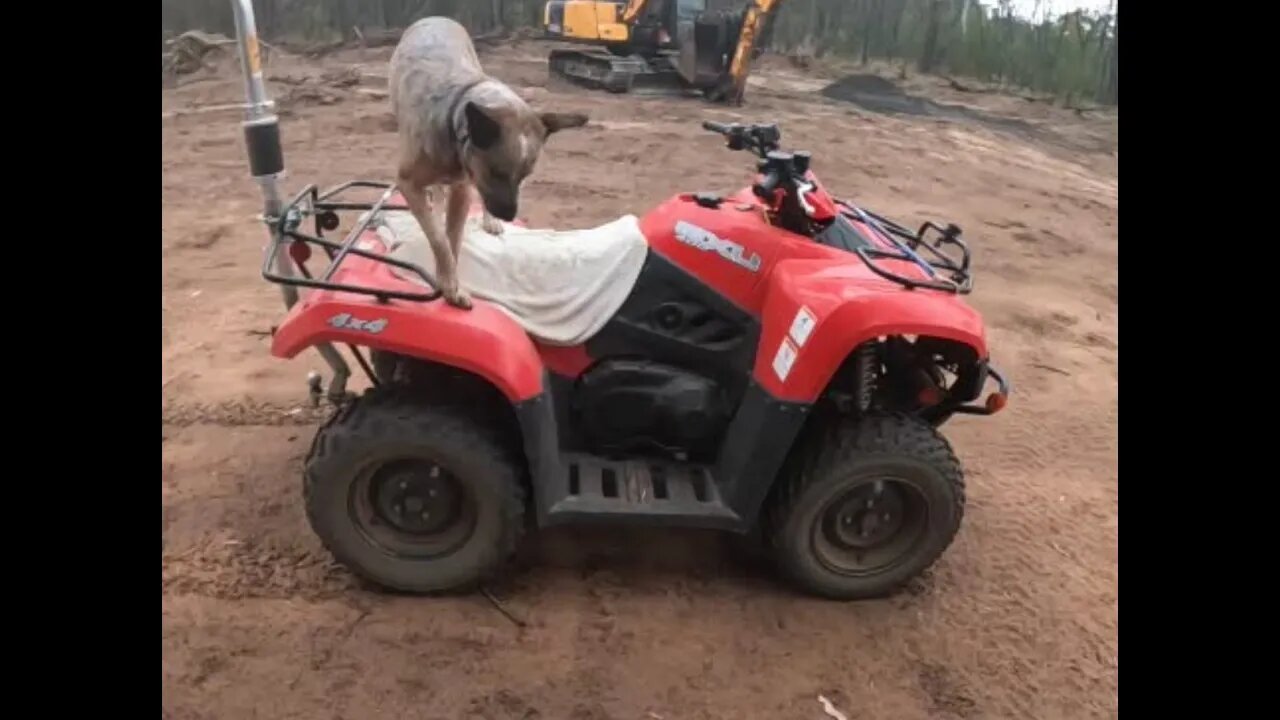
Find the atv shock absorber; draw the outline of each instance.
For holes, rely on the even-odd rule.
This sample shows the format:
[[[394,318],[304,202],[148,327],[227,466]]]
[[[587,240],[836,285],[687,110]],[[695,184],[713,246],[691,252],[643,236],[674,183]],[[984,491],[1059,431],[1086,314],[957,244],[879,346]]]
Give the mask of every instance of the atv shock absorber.
[[[878,344],[874,342],[866,342],[855,351],[856,400],[857,412],[861,414],[865,413],[870,409],[875,390],[879,372]]]

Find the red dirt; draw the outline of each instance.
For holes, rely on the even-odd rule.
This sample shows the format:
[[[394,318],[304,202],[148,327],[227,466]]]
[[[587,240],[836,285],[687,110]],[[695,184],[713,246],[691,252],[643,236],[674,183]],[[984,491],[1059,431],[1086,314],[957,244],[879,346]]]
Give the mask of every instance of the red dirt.
[[[816,95],[823,83],[772,65],[756,77],[745,108],[735,111],[691,101],[628,98],[546,86],[542,47],[527,44],[486,54],[486,67],[544,107],[591,113],[593,126],[552,139],[524,192],[523,207],[534,225],[572,227],[641,211],[678,190],[731,189],[744,184],[749,166],[697,127],[700,119],[777,119],[790,146],[812,149],[825,182],[881,212],[911,220],[933,217],[960,223],[974,247],[978,273],[972,302],[986,314],[994,353],[1016,384],[1010,408],[992,419],[958,419],[946,429],[968,469],[970,507],[957,541],[931,573],[898,598],[840,605],[801,597],[727,551],[724,539],[711,533],[571,530],[538,534],[506,586],[494,589],[528,626],[520,629],[480,597],[432,599],[386,596],[363,589],[319,547],[300,508],[300,462],[317,419],[304,405],[306,370],[322,366],[311,353],[288,364],[268,356],[266,332],[282,313],[278,293],[257,275],[265,233],[254,219],[260,200],[246,172],[236,114],[171,115],[196,105],[237,101],[240,88],[233,68],[163,91],[163,506],[163,705],[165,718],[823,718],[820,693],[851,718],[1108,717],[1117,716],[1117,191],[1114,117],[1088,117],[1004,97],[949,94],[942,82],[917,77],[910,92],[1010,115],[1109,150],[1067,152],[1061,144],[1038,146],[963,123],[872,115]],[[356,177],[389,178],[395,139],[385,120],[386,103],[348,87],[295,95],[283,122],[289,188]],[[304,75],[359,64],[368,72],[385,73],[386,50],[341,54],[313,64],[277,57],[268,74]]]

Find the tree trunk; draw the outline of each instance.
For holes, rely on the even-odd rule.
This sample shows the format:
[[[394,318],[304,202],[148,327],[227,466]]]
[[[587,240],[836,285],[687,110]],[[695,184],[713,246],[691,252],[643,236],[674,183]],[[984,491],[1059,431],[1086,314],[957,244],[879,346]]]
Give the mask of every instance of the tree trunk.
[[[493,28],[496,31],[501,31],[505,28],[503,0],[491,0],[491,13]]]
[[[906,4],[905,0],[900,1],[897,8],[897,13],[894,19],[891,34],[891,48],[889,54],[892,58],[899,55],[900,46],[899,42],[902,23],[906,13]]]
[[[883,10],[884,0],[865,0],[864,7],[874,3],[874,12],[866,12],[862,13],[863,26],[861,56],[861,65],[868,65],[872,36],[872,27],[873,29],[872,17],[876,18],[874,24],[876,28],[880,27],[883,15]]]
[[[918,63],[919,72],[926,73],[932,72],[936,64],[938,55],[938,38],[940,22],[943,6],[943,0],[929,0],[927,11],[926,27],[923,50]]]
[[[1098,90],[1096,94],[1098,102],[1106,104],[1118,104],[1118,25],[1116,25],[1109,48],[1106,54]]]

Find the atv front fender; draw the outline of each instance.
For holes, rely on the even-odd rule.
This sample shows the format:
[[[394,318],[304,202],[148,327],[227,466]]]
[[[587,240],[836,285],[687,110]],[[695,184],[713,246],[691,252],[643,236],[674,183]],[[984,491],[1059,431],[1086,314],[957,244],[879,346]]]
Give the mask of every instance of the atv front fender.
[[[857,264],[833,266],[822,261],[798,260],[779,262],[771,276],[763,307],[761,339],[753,374],[762,387],[779,400],[811,403],[816,400],[846,357],[865,341],[889,335],[929,336],[962,343],[974,349],[979,359],[986,359],[988,353],[983,322],[980,315],[958,296],[927,289],[909,290],[881,278],[871,277]]]
[[[432,302],[393,301],[384,304],[360,295],[322,291],[312,292],[292,309],[274,333],[271,352],[276,357],[291,358],[307,348],[322,343],[343,343],[396,353],[463,369],[486,379],[514,403],[527,400],[542,392],[543,365],[533,343],[521,327],[495,305],[477,298],[472,309],[464,310],[447,305],[443,300]]]

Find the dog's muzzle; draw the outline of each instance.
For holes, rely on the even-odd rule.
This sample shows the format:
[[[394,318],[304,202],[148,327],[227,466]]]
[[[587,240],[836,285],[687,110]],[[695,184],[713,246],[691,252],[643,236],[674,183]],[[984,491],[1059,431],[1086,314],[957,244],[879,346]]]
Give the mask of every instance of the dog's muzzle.
[[[508,222],[514,221],[517,211],[517,207],[515,203],[492,203],[486,202],[485,206],[489,214],[500,220]]]

